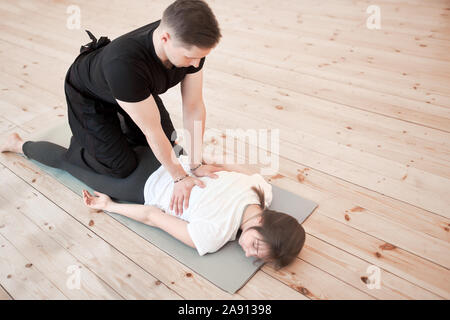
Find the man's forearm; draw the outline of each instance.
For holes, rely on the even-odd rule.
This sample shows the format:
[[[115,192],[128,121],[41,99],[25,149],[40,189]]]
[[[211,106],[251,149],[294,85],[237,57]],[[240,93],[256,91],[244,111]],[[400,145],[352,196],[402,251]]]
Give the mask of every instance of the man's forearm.
[[[205,106],[202,102],[201,104],[194,108],[183,108],[183,121],[184,129],[188,131],[190,135],[190,141],[187,141],[185,146],[187,150],[190,166],[191,168],[198,164],[202,162],[203,148],[203,139],[205,127],[206,114],[206,110]]]
[[[171,144],[163,130],[155,130],[155,132],[150,132],[146,135],[148,143],[152,150],[154,154],[159,161],[170,174],[174,180],[183,176],[186,175],[186,172],[181,165],[176,157],[175,153]]]

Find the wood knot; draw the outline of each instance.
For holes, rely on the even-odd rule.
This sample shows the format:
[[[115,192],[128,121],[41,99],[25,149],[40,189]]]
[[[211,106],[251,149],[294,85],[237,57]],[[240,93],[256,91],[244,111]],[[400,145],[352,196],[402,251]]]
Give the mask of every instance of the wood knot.
[[[346,221],[350,221],[350,218],[348,214],[345,214],[345,219]]]
[[[396,249],[396,245],[395,247],[394,245],[387,243],[384,244],[379,246],[380,249],[385,250],[392,250]]]
[[[193,276],[192,273],[186,273],[186,277],[190,278],[191,277]]]
[[[277,179],[285,177],[284,176],[280,174],[276,174],[275,176],[270,177],[270,179]]]
[[[127,278],[130,278],[132,275],[131,274],[127,274]]]
[[[275,108],[279,110],[283,110],[285,108],[283,106],[279,105],[275,106]]]
[[[298,176],[297,177],[298,181],[303,183],[303,182],[305,179],[305,177],[300,173],[296,175]]]
[[[296,286],[296,290],[300,292],[301,293],[306,296],[310,296],[311,294],[311,293],[307,288],[299,286]]]
[[[156,286],[161,285],[162,282],[160,280],[156,280],[155,283],[155,285],[158,285]]]
[[[368,277],[364,276],[363,276],[360,278],[363,283],[368,284],[369,282]]]
[[[377,258],[381,258],[382,255],[378,252],[376,252],[375,255]]]
[[[94,226],[94,221],[92,220],[89,221],[89,225],[90,227]]]
[[[349,210],[352,212],[360,212],[365,211],[365,209],[359,206],[357,206]]]
[[[31,263],[29,263],[24,266],[27,268],[31,268],[33,264]]]

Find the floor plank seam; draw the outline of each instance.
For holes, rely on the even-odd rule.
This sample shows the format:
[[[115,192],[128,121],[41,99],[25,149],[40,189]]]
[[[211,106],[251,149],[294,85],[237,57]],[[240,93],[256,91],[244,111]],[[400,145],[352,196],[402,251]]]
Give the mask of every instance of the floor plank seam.
[[[423,290],[440,297],[443,299],[446,299],[437,293],[432,291],[429,289],[425,288],[418,284],[413,282],[412,281],[401,276],[383,267],[381,267],[367,260],[363,257],[358,256],[353,253],[348,251],[343,248],[338,247],[324,239],[322,239],[315,235],[307,233],[308,235],[328,244],[329,245],[335,248],[344,252],[349,255],[362,261],[367,264],[374,265],[384,272],[388,273],[398,278],[422,289]],[[327,271],[323,270],[319,267],[305,260],[300,256],[300,257],[296,257],[299,259],[309,263],[309,264],[314,266],[322,270],[323,271],[328,273]]]
[[[127,255],[114,246],[108,241],[99,235],[93,230],[84,225],[84,224],[69,213],[52,200],[42,193],[27,181],[18,175],[8,167],[5,165],[6,169],[7,169],[13,174],[26,183],[42,196],[48,200],[56,206],[63,211],[70,217],[79,223],[82,227],[96,235],[96,237],[106,243],[119,253],[141,269],[152,277],[160,281],[170,290],[184,299],[180,294],[172,289],[166,284],[160,280]],[[106,284],[115,292],[124,299],[126,299],[118,293],[107,283],[98,275],[78,260],[78,258],[72,255],[72,252],[65,250],[72,256],[81,264],[87,269],[91,271],[94,274]],[[74,192],[68,188],[52,177],[52,176],[45,172],[41,172],[42,175],[46,175],[55,181],[55,183],[59,183],[63,187],[69,191]],[[110,218],[118,222],[118,221],[108,215],[109,219]],[[134,231],[128,228],[127,228],[129,231]],[[41,230],[43,229],[38,226]],[[55,240],[56,243],[60,244]],[[65,248],[62,246],[63,250]],[[27,219],[29,218],[25,216]],[[35,223],[31,221],[33,224]]]
[[[40,274],[41,274],[43,278],[44,278],[57,290],[61,293],[61,295],[68,299],[68,298],[53,281],[46,276],[42,271],[37,268],[35,264],[33,264],[34,269]],[[0,233],[0,234],[16,251],[23,257],[27,260],[30,261],[27,256],[22,253],[6,236]],[[29,218],[25,216],[21,213],[24,217],[28,219]],[[8,168],[5,169],[9,170]],[[33,224],[35,223],[33,222],[32,222]]]
[[[0,288],[9,296],[11,300],[16,300],[5,288],[1,283],[0,281]]]

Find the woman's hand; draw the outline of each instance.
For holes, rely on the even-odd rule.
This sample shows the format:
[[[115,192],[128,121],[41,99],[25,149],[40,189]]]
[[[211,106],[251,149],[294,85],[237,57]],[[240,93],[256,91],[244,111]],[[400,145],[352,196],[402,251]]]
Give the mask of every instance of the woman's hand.
[[[219,176],[213,173],[219,171],[224,171],[226,170],[222,168],[217,166],[205,164],[206,165],[202,165],[193,172],[195,176],[200,177],[205,177],[205,176],[216,179],[217,178]]]
[[[108,195],[94,191],[95,196],[92,196],[87,190],[83,190],[83,198],[84,204],[90,208],[96,209],[105,210],[107,207],[112,201],[110,197]]]
[[[201,180],[191,176],[189,176],[174,184],[174,186],[169,208],[170,208],[171,212],[175,206],[175,211],[176,215],[183,214],[183,203],[184,205],[184,209],[187,209],[189,205],[189,199],[192,188],[196,185],[202,188],[205,188],[205,183]]]

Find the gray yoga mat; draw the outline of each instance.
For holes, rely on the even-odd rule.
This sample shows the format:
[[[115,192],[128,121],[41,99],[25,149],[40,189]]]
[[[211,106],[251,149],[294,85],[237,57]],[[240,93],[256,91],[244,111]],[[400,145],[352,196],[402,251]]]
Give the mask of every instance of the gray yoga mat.
[[[109,215],[186,266],[222,289],[232,294],[239,290],[258,270],[263,263],[254,263],[256,258],[247,258],[237,240],[229,242],[217,252],[199,256],[196,250],[179,241],[160,229],[154,228],[121,215],[104,211]],[[273,185],[273,199],[269,208],[275,210],[292,214],[301,223],[313,212],[317,204]],[[68,173],[58,169],[52,168],[30,160],[81,197],[81,189],[87,189],[92,193],[92,189]],[[49,141],[67,147],[70,141],[71,133],[68,125],[64,124],[48,129],[31,139],[35,141],[42,140]]]

